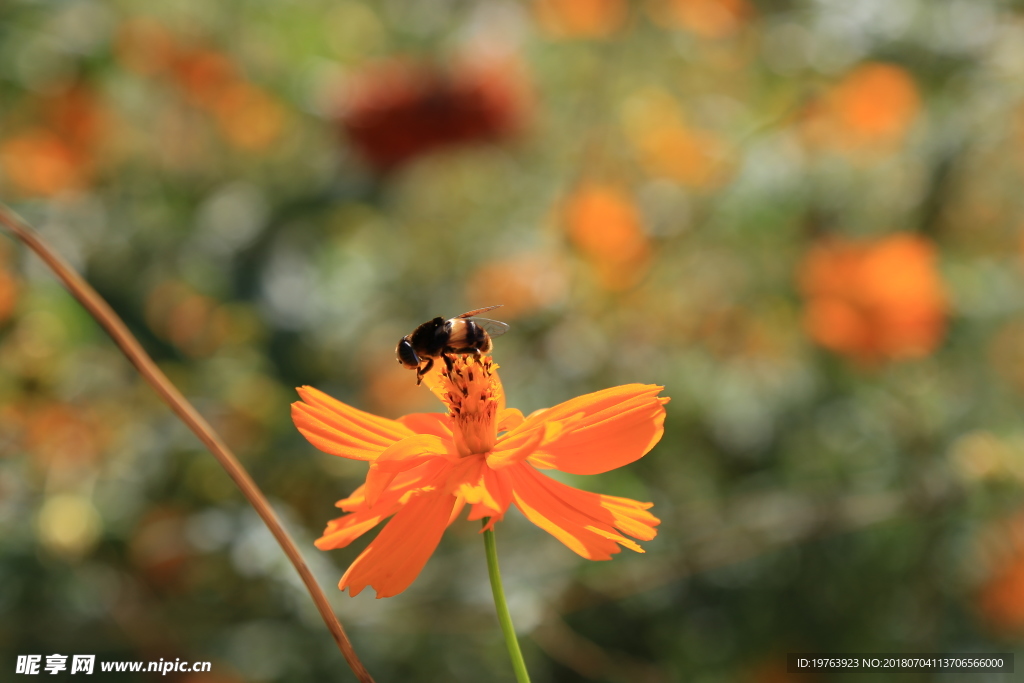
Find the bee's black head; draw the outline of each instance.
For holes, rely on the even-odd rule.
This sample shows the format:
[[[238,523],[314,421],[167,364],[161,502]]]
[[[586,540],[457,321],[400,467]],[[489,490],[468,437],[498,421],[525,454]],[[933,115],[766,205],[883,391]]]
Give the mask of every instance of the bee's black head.
[[[417,369],[420,365],[420,359],[408,338],[403,338],[398,344],[396,348],[396,355],[399,363],[409,369]]]

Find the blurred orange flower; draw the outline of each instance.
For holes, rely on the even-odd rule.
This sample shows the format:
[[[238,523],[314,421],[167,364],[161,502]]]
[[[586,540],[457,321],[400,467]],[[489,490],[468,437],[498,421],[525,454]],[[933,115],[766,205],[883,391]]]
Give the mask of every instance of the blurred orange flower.
[[[866,145],[873,148],[900,145],[918,116],[921,106],[918,88],[912,76],[902,67],[884,63],[865,63],[850,72],[821,99],[813,105],[805,122],[805,134],[811,142],[840,149],[855,151]]]
[[[628,15],[628,5],[626,0],[535,0],[534,9],[540,28],[551,36],[561,38],[603,38],[612,35],[624,26]]]
[[[646,89],[636,93],[628,99],[624,112],[624,126],[644,168],[650,175],[669,179],[691,188],[705,189],[719,186],[726,177],[728,149],[724,141],[713,132],[700,129],[688,124],[680,103],[667,91],[660,89]]]
[[[244,77],[240,69],[228,55],[196,42],[179,38],[158,24],[147,19],[133,19],[122,25],[117,46],[117,55],[127,68],[146,76],[160,76],[173,84],[189,104],[213,115],[225,140],[239,149],[254,151],[265,149],[277,139],[285,128],[286,110],[279,100]]]
[[[90,466],[100,457],[112,436],[112,429],[95,410],[84,409],[70,404],[53,402],[36,406],[24,415],[24,448],[35,457],[40,467],[46,469],[66,468],[73,469],[79,466]]]
[[[182,570],[186,567],[191,551],[185,536],[186,518],[181,510],[172,506],[161,506],[152,508],[137,523],[129,543],[129,555],[134,565],[141,570],[151,586],[166,589],[181,588]]]
[[[378,348],[374,351],[361,353],[362,362],[363,388],[360,399],[369,409],[386,416],[397,416],[407,412],[429,409],[432,405],[432,399],[428,394],[424,394],[414,382],[409,382],[409,371],[395,362],[395,355],[391,350]]]
[[[41,121],[73,150],[80,155],[91,155],[102,141],[109,127],[109,114],[101,99],[100,94],[91,86],[84,82],[76,82],[71,85],[48,97],[42,98],[39,104]]]
[[[212,298],[198,293],[182,282],[169,280],[155,287],[146,298],[145,315],[148,323],[157,335],[173,344],[186,355],[194,357],[204,357],[212,354],[223,345],[230,332],[230,317],[226,309]]]
[[[392,170],[426,153],[441,149],[509,139],[522,129],[528,108],[525,81],[517,65],[504,62],[462,67],[445,72],[427,66],[401,61],[394,61],[368,68],[355,78],[340,117],[340,126],[353,146],[368,163],[380,172]]]
[[[581,186],[568,199],[563,207],[564,220],[570,239],[592,264],[602,285],[607,289],[617,291],[634,286],[647,271],[651,255],[651,249],[639,210],[628,195],[617,186],[593,183]]]
[[[547,256],[539,254],[524,254],[483,263],[469,276],[466,289],[471,299],[503,301],[502,317],[509,320],[520,317],[550,305],[563,298],[567,288],[567,276],[563,264]]]
[[[181,90],[189,101],[196,106],[204,108],[213,108],[225,89],[243,80],[230,57],[215,50],[199,46],[187,46],[181,45],[174,52],[169,67],[171,79]]]
[[[577,490],[542,474],[538,469],[554,469],[573,474],[599,474],[628,464],[644,456],[662,438],[666,398],[658,397],[662,386],[631,384],[584,395],[526,417],[518,410],[505,408],[503,390],[490,357],[475,359],[458,356],[451,370],[428,375],[428,382],[447,407],[449,413],[418,413],[391,420],[362,412],[307,386],[298,390],[303,400],[292,404],[292,417],[298,429],[314,446],[327,453],[371,463],[365,484],[336,504],[349,514],[330,522],[316,546],[323,550],[344,547],[391,515],[395,516],[345,572],[338,587],[355,595],[371,585],[379,598],[397,595],[412,583],[435,549],[443,533],[468,503],[470,521],[490,517],[489,528],[514,504],[530,520],[586,559],[607,560],[623,546],[642,553],[641,547],[623,534],[642,540],[653,540],[659,520],[646,511],[652,504]]]
[[[241,80],[238,70],[229,57],[196,41],[181,38],[157,22],[147,18],[134,18],[126,21],[120,26],[116,49],[117,57],[126,68],[145,76],[160,76],[173,82],[193,105],[201,107],[211,107],[223,89]]]
[[[245,82],[237,82],[224,89],[215,98],[212,109],[224,137],[238,148],[255,151],[266,148],[279,138],[285,126],[286,110],[276,99],[263,90]]]
[[[742,27],[754,12],[747,0],[654,0],[651,4],[651,13],[656,22],[668,27],[679,27],[705,38],[717,39],[732,35]]]
[[[976,595],[976,609],[984,621],[995,631],[1010,634],[1024,633],[1024,515],[1018,514],[995,524],[982,539],[982,552],[988,555],[992,568]]]
[[[173,61],[178,48],[176,39],[166,27],[158,21],[144,17],[134,17],[125,20],[119,26],[114,48],[115,54],[119,62],[130,70],[142,75],[155,75],[166,71]]]
[[[18,279],[14,272],[9,268],[7,261],[7,252],[6,248],[0,247],[0,323],[4,322],[13,315],[18,298],[20,288]]]
[[[944,288],[936,268],[935,246],[923,237],[907,234],[896,235],[861,243],[833,237],[816,245],[808,252],[799,270],[799,283],[806,300],[804,324],[811,337],[824,347],[864,362],[923,356],[933,351],[942,339],[946,324],[947,302]]]
[[[80,189],[88,185],[94,173],[99,149],[107,129],[107,114],[96,92],[88,84],[76,82],[54,94],[36,99],[29,105],[34,123],[0,143],[0,167],[16,191],[28,196],[51,196],[66,190]]]
[[[637,143],[645,168],[653,175],[672,179],[688,187],[703,188],[717,185],[723,177],[724,145],[718,138],[709,132],[692,129],[680,123],[673,123],[649,129],[639,136]]]
[[[56,136],[47,130],[38,128],[25,131],[4,141],[0,146],[0,162],[6,178],[23,194],[35,196],[51,196],[64,190],[83,186],[85,182],[74,153]]]

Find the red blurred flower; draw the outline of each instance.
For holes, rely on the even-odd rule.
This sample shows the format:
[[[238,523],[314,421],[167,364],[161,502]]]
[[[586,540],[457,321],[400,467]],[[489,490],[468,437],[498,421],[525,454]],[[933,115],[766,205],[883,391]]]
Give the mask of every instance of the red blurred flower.
[[[348,139],[362,157],[378,171],[392,170],[426,153],[445,148],[506,140],[523,128],[527,103],[524,79],[518,67],[507,62],[474,67],[466,66],[445,72],[432,67],[400,61],[395,61],[368,68],[355,78],[340,118],[340,124]]]

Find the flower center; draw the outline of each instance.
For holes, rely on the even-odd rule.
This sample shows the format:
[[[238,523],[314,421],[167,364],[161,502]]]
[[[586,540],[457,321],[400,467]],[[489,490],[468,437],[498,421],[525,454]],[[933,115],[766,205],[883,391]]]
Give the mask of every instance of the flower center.
[[[470,356],[457,356],[453,361],[451,370],[441,370],[441,385],[443,399],[449,410],[456,444],[461,457],[488,453],[495,445],[497,438],[497,426],[496,419],[499,405],[500,385],[493,372],[497,367],[489,356],[478,358]]]

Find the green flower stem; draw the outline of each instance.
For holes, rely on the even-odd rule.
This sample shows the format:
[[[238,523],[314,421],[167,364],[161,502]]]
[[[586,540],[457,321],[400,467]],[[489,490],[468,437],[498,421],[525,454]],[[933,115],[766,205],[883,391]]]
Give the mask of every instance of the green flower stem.
[[[483,532],[489,575],[497,614],[509,653],[516,679],[518,683],[529,683],[530,681],[524,660],[517,640],[505,597],[499,568],[494,534],[491,529],[487,529]],[[482,523],[486,527],[490,519],[485,517]]]

